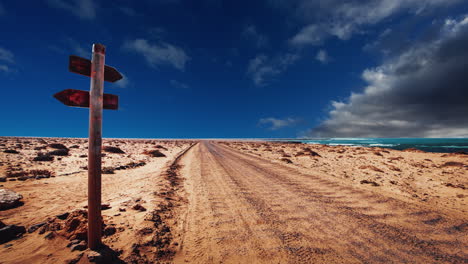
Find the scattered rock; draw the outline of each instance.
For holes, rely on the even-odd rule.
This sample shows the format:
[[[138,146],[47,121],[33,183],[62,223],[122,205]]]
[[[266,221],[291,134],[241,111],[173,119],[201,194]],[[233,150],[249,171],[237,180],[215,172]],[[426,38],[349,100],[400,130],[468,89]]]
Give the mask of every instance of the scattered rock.
[[[361,180],[360,183],[363,184],[369,184],[376,187],[376,186],[380,186],[381,185],[373,181],[367,180]]]
[[[6,176],[0,176],[0,182],[6,182],[7,178]]]
[[[103,234],[105,236],[110,236],[116,233],[116,231],[117,231],[115,227],[111,226],[108,226],[104,229]]]
[[[160,151],[156,149],[157,150],[145,151],[143,154],[153,157],[166,157],[166,155]]]
[[[102,261],[103,257],[101,253],[94,251],[89,251],[87,255],[88,260],[91,262],[98,262]]]
[[[15,150],[7,149],[3,151],[4,153],[15,154],[19,154],[19,152]]]
[[[80,254],[79,254],[74,258],[67,261],[66,260],[66,264],[75,264],[79,262],[84,254],[82,251]]]
[[[68,217],[70,213],[69,212],[65,212],[67,213],[60,214],[56,216],[58,219],[64,220]]]
[[[465,165],[464,163],[460,162],[448,161],[450,162],[446,162],[440,166],[441,168],[446,167],[464,167]]]
[[[53,161],[54,159],[54,157],[50,155],[41,153],[39,153],[37,157],[33,158],[33,161]]]
[[[38,229],[46,224],[46,222],[42,222],[37,224],[36,224],[29,227],[27,231],[29,232],[27,233],[32,233],[36,231]]]
[[[5,210],[19,206],[23,204],[20,200],[23,198],[22,195],[10,190],[6,189],[0,189],[0,210]]]
[[[119,148],[117,147],[108,146],[104,146],[103,148],[103,152],[104,151],[111,153],[121,154],[125,154],[125,152]]]
[[[49,233],[44,236],[44,238],[50,240],[56,237],[56,236],[55,232],[51,231]]]
[[[138,211],[146,211],[147,209],[140,204],[138,203],[136,204],[131,208]]]
[[[292,164],[293,163],[290,159],[286,158],[282,158],[281,161],[283,161],[289,164]]]
[[[383,173],[384,171],[374,166],[370,165],[362,165],[364,166],[360,166],[359,169],[370,169],[374,171]]]
[[[21,236],[22,236],[22,234],[26,233],[26,230],[24,226],[10,225],[8,225],[0,229],[0,244],[2,244],[12,240]]]
[[[114,170],[116,170],[112,167],[103,167],[102,170],[102,174],[114,174]]]
[[[49,144],[48,147],[56,149],[63,149],[68,150],[68,149],[65,145],[58,143],[51,143],[53,144]]]
[[[126,212],[126,209],[122,207],[118,209],[120,210],[118,211],[122,212]]]
[[[47,155],[52,156],[68,156],[69,154],[69,150],[67,149],[58,149],[47,153]]]
[[[75,251],[82,251],[86,249],[87,247],[87,243],[83,240],[84,241],[80,241],[78,244],[74,244],[70,247],[72,252]]]

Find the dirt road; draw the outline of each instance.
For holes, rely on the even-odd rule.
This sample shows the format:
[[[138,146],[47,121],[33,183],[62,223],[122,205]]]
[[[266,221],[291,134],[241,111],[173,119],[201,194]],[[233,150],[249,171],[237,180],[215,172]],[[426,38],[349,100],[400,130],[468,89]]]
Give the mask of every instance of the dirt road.
[[[223,145],[205,141],[192,148],[182,160],[183,167],[181,174],[185,179],[185,189],[188,201],[180,225],[182,237],[179,251],[174,259],[176,263],[368,263],[468,263],[468,217],[456,212],[434,210],[421,203],[411,203],[360,188],[349,186],[337,179],[304,174],[292,168],[239,152]]]

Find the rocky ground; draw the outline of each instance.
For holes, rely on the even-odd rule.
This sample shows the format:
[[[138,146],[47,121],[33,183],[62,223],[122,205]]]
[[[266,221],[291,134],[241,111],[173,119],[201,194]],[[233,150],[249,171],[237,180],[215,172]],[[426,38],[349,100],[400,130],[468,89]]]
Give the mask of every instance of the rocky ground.
[[[138,140],[108,139],[104,141],[102,189],[103,239],[104,247],[97,251],[87,250],[87,177],[86,140],[55,138],[0,138],[0,263],[406,263],[410,262],[447,263],[468,263],[468,220],[467,216],[468,154],[427,153],[412,149],[404,151],[386,149],[265,142],[222,141]]]
[[[0,226],[0,249],[1,263],[78,263],[114,261],[137,262],[157,255],[169,257],[171,244],[170,233],[164,227],[163,216],[172,210],[167,202],[178,198],[174,196],[174,183],[166,176],[174,170],[173,163],[177,156],[189,148],[195,142],[187,141],[173,141],[106,139],[103,143],[102,207],[103,221],[103,240],[107,248],[100,253],[85,251],[86,247],[87,217],[86,207],[87,201],[87,141],[83,139],[43,138],[0,138]],[[140,249],[145,242],[149,245],[144,252]],[[168,234],[162,239],[164,231]]]

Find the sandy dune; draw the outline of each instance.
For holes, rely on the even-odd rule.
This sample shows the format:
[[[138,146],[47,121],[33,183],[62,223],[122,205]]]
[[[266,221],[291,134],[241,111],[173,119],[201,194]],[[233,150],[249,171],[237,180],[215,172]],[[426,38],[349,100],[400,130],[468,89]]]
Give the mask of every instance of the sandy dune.
[[[14,224],[30,228],[39,222],[44,225],[0,246],[0,263],[87,263],[91,261],[105,263],[406,263],[468,263],[468,219],[467,215],[468,155],[458,154],[425,153],[413,150],[399,151],[377,148],[361,148],[260,142],[206,141],[106,140],[103,145],[120,148],[124,153],[107,152],[102,163],[115,174],[103,174],[103,202],[108,204],[102,212],[106,229],[103,241],[107,248],[101,250],[102,259],[93,259],[93,252],[81,249],[73,251],[75,238],[86,232],[86,219],[79,210],[86,204],[86,142],[81,139],[45,139],[1,138],[0,173],[8,176],[2,187],[22,194],[24,205],[0,212],[0,221],[8,225]],[[55,156],[53,161],[32,161],[40,153],[49,153],[59,147],[52,144],[63,144],[70,151],[64,156]],[[51,171],[55,177],[34,179],[30,172],[38,169]],[[153,150],[161,151],[166,157],[153,157],[146,154]],[[73,221],[81,223],[72,229],[70,225]]]

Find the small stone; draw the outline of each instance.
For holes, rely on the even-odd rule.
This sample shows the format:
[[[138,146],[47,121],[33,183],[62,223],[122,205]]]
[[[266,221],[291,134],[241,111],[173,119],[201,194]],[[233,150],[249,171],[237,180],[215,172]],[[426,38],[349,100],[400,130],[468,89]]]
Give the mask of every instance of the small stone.
[[[65,263],[70,264],[74,264],[78,263],[84,254],[84,252],[81,252],[81,253],[76,256],[76,257],[65,262]]]
[[[22,204],[20,201],[23,198],[22,195],[7,189],[0,189],[0,210],[4,210],[16,207]]]
[[[52,232],[49,232],[46,236],[45,234],[44,238],[49,240],[55,238],[55,233],[51,231]]]
[[[46,222],[43,222],[36,224],[29,227],[27,231],[29,232],[27,233],[32,233],[38,229],[46,224]]]
[[[110,236],[116,233],[116,228],[111,226],[105,228],[103,233],[105,237],[106,236]]]
[[[98,252],[94,251],[90,251],[89,253],[88,251],[87,257],[90,262],[99,262],[103,258],[101,254]]]
[[[7,178],[4,176],[0,176],[0,182],[6,182]]]
[[[26,232],[26,230],[24,226],[8,225],[0,229],[0,243],[4,243],[12,240],[18,237],[19,237]]]
[[[120,213],[121,212],[125,212],[126,210],[127,209],[120,207],[122,208],[119,208]]]
[[[147,209],[140,204],[136,204],[132,207],[134,210],[141,211],[146,211]]]
[[[86,249],[87,247],[87,245],[85,241],[81,241],[80,243],[72,245],[71,247],[71,251],[76,251],[74,250],[82,251]]]
[[[57,218],[61,220],[65,220],[69,215],[69,214],[67,211],[66,213],[60,214],[56,216]]]
[[[82,241],[81,240],[75,239],[71,241],[70,242],[67,246],[68,247],[72,247],[70,246],[78,244]]]

